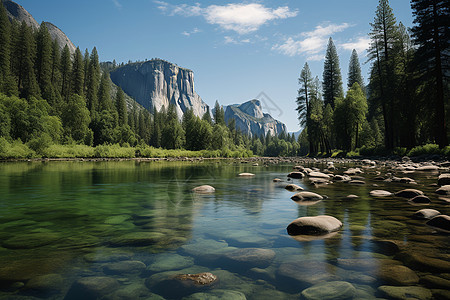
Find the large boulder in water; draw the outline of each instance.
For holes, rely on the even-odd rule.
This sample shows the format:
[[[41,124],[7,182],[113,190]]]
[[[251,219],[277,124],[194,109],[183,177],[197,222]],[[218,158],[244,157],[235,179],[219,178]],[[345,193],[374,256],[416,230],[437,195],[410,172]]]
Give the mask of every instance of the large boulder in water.
[[[102,277],[87,277],[81,278],[74,282],[64,299],[67,300],[90,299],[99,299],[119,288],[120,286],[119,282],[115,279],[110,277]]]
[[[331,216],[323,215],[318,216],[310,217],[302,217],[295,220],[288,225],[287,230],[288,234],[293,235],[319,235],[326,234],[331,232],[338,231],[342,226],[342,222],[335,218]]]
[[[297,179],[302,179],[305,175],[301,172],[292,172],[288,174],[287,177]]]
[[[432,295],[431,291],[422,287],[416,286],[388,286],[384,285],[379,287],[378,286],[378,291],[384,296],[390,299],[419,299],[423,300],[432,299]]]
[[[434,217],[425,223],[427,225],[444,232],[450,233],[450,216],[446,215],[439,215]]]
[[[416,189],[405,189],[400,191],[399,191],[395,193],[395,196],[400,197],[409,198],[413,198],[417,196],[425,194],[421,191]]]
[[[450,185],[445,185],[443,186],[442,186],[435,191],[437,194],[444,195],[450,195]]]
[[[330,175],[320,172],[313,171],[308,174],[309,177],[321,178],[326,179],[330,179]]]
[[[199,186],[192,189],[193,192],[202,194],[213,193],[215,192],[215,188],[209,185],[201,185],[203,186]]]
[[[285,186],[285,189],[292,192],[298,191],[302,191],[303,189],[303,188],[295,184],[289,184]]]
[[[418,219],[430,219],[436,216],[442,214],[438,211],[433,209],[422,209],[418,211],[417,211],[413,214],[413,218]]]
[[[369,192],[370,196],[375,197],[388,197],[394,195],[391,192],[383,190],[373,190]]]
[[[445,174],[441,174],[438,178],[438,184],[439,186],[450,185],[450,173],[443,173]]]
[[[292,200],[297,201],[312,201],[323,200],[323,196],[320,195],[312,192],[304,191],[302,191],[295,194],[295,195],[291,197]]]

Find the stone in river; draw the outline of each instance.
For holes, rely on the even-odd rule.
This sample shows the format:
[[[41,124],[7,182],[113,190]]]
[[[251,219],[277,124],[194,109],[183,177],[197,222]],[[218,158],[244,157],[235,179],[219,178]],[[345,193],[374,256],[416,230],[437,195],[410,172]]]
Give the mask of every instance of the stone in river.
[[[347,182],[350,184],[361,185],[367,184],[363,181],[361,180],[352,180]]]
[[[385,297],[387,297],[390,299],[405,299],[403,300],[414,299],[426,300],[432,298],[432,294],[430,290],[421,287],[415,286],[388,286],[384,285],[377,288]]]
[[[320,195],[312,192],[304,191],[302,191],[295,194],[295,195],[291,197],[292,200],[297,201],[308,201],[323,200],[323,196]]]
[[[274,178],[273,181],[274,182],[281,182],[282,180],[278,178]]]
[[[65,287],[63,285],[64,281],[62,276],[58,274],[45,274],[47,275],[37,276],[32,278],[26,283],[25,288],[28,289],[35,290],[43,292],[56,291],[61,290]]]
[[[60,234],[50,232],[48,233],[38,233],[22,234],[18,234],[18,235],[3,241],[2,244],[3,247],[11,249],[30,249],[39,247],[51,244],[61,238]]]
[[[317,172],[313,171],[313,172],[308,173],[308,176],[311,177],[321,178],[325,179],[329,179],[332,177],[329,175],[321,172]]]
[[[359,196],[352,194],[348,195],[344,198],[349,199],[354,199],[359,198]]]
[[[420,278],[420,282],[426,286],[432,288],[438,288],[445,289],[449,291],[450,291],[450,280],[440,277],[432,275],[426,275]]]
[[[335,175],[333,179],[335,180],[333,181],[337,181],[346,182],[350,181],[353,179],[349,176],[347,175]]]
[[[425,223],[427,225],[444,232],[450,233],[450,216],[446,215],[440,215],[434,217]]]
[[[399,191],[395,193],[395,196],[407,198],[413,198],[420,195],[423,195],[423,192],[419,190],[415,189],[405,189],[400,191]]]
[[[410,203],[419,204],[427,204],[431,203],[431,201],[427,196],[423,195],[419,195],[409,200]]]
[[[164,234],[157,232],[133,232],[116,237],[111,239],[110,243],[114,246],[145,246],[154,244],[164,238]]]
[[[405,286],[406,285],[414,285],[419,282],[419,278],[414,271],[407,267],[400,265],[383,265],[378,268],[377,274],[380,279],[388,284],[395,285]]]
[[[226,253],[225,257],[229,262],[229,263],[248,268],[257,267],[264,268],[270,265],[275,256],[275,252],[269,249],[253,248],[242,248]]]
[[[128,260],[130,261],[123,261],[106,264],[104,267],[104,272],[108,274],[117,274],[121,275],[126,274],[138,274],[145,270],[146,266],[143,262],[139,261],[132,261]]]
[[[371,195],[369,196],[378,197],[388,197],[393,195],[392,193],[384,190],[372,190],[369,194]]]
[[[148,266],[147,270],[154,272],[159,272],[171,270],[176,270],[186,268],[194,265],[194,259],[191,257],[183,256],[176,254],[161,254],[156,257],[155,261]]]
[[[295,191],[299,191],[303,190],[303,188],[295,184],[289,184],[285,186],[285,188],[286,190],[294,192]]]
[[[287,177],[297,179],[302,179],[304,176],[305,175],[301,172],[292,172],[288,174]]]
[[[209,289],[218,282],[219,278],[215,275],[209,272],[202,272],[204,273],[190,274],[179,274],[170,276],[166,279],[159,282],[152,286],[152,291],[156,292],[166,298],[173,299],[180,299],[184,296],[187,296],[194,293]]]
[[[438,211],[433,209],[422,209],[418,211],[417,211],[413,214],[413,218],[418,219],[430,219],[436,216],[442,214]]]
[[[400,259],[404,264],[413,269],[427,272],[431,272],[450,273],[450,262],[446,260],[435,258],[429,257],[424,255],[420,253],[407,251],[401,252],[397,254],[396,259]]]
[[[442,186],[435,191],[435,193],[442,195],[450,195],[450,185],[445,185],[443,186]]]
[[[308,234],[317,235],[326,234],[331,232],[338,231],[342,226],[342,222],[332,216],[322,215],[321,216],[307,217],[302,217],[295,220],[288,225],[287,230],[288,234],[293,235],[299,235]]]
[[[195,293],[187,297],[184,297],[183,300],[222,300],[220,299],[227,300],[245,300],[247,299],[244,293],[238,291],[228,290],[214,289],[216,290],[208,291],[210,292]]]
[[[116,216],[113,216],[106,219],[104,223],[107,224],[112,225],[116,225],[121,224],[127,220],[131,218],[131,216],[127,215],[120,215]]]
[[[440,169],[439,168],[438,166],[429,165],[427,166],[423,166],[416,168],[416,171],[427,172],[436,172]]]
[[[438,178],[438,184],[439,186],[450,185],[450,173],[443,173],[445,174],[441,174]]]
[[[209,193],[213,193],[215,192],[215,188],[209,185],[201,185],[203,186],[199,186],[192,189],[193,192],[203,194]]]
[[[243,177],[252,177],[256,175],[252,173],[241,173],[239,174],[238,175],[238,176]]]
[[[282,263],[277,271],[277,278],[281,280],[279,281],[293,286],[297,289],[299,288],[298,285],[301,287],[306,287],[325,281],[331,281],[340,279],[335,273],[336,267],[332,265],[325,262],[312,260],[306,260],[302,261],[297,261]]]
[[[74,282],[64,298],[66,300],[77,300],[81,299],[85,300],[95,299],[99,299],[112,292],[119,288],[120,284],[116,279],[109,277],[94,276],[96,277],[85,277],[81,278]]]
[[[401,264],[399,261],[391,259],[364,258],[339,258],[336,260],[338,267],[349,270],[363,271],[366,273],[371,273],[375,272],[380,266],[389,265]]]
[[[310,300],[345,299],[353,299],[356,294],[356,288],[351,284],[347,282],[343,281],[332,281],[330,282],[325,282],[314,285],[311,287],[306,289],[301,292],[302,299]]]

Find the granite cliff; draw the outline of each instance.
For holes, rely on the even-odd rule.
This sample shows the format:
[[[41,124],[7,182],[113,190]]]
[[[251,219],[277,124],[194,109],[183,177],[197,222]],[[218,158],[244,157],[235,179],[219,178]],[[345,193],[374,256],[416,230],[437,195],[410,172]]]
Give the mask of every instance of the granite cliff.
[[[201,117],[207,111],[208,107],[194,90],[194,75],[192,71],[163,60],[158,59],[154,59],[149,61],[143,62],[131,63],[115,69],[110,74],[111,80],[144,107],[152,111],[155,109],[158,111],[163,107],[167,108],[171,102],[176,108],[178,116],[181,118],[184,112],[189,108],[193,108],[194,114]]]
[[[15,20],[20,23],[24,22],[35,30],[38,30],[40,26],[39,24],[27,10],[20,5],[14,2],[9,0],[4,0],[3,3],[7,11],[8,16],[10,20]],[[76,48],[67,36],[58,27],[51,23],[47,22],[42,22],[47,28],[52,39],[57,41],[62,50],[66,44],[69,48],[69,49],[72,54],[75,52]]]
[[[244,134],[254,135],[258,136],[270,134],[271,135],[277,135],[284,131],[287,131],[286,125],[270,116],[269,114],[263,113],[260,101],[255,99],[239,105],[238,104],[227,106],[225,110],[225,120],[228,124],[229,119],[234,119],[236,122],[236,127],[241,130]]]

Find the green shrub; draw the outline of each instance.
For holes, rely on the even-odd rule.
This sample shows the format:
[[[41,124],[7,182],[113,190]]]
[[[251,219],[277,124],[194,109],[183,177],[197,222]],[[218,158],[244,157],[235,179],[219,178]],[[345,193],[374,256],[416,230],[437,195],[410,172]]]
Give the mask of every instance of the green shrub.
[[[0,158],[3,159],[10,159],[15,158],[20,159],[27,158],[31,158],[36,156],[36,153],[25,144],[24,144],[19,140],[17,140],[10,142],[3,137],[0,137]]]
[[[405,156],[407,153],[408,152],[406,147],[395,147],[393,151],[393,154],[396,155],[401,156]]]
[[[438,145],[434,144],[428,144],[421,146],[417,146],[413,148],[408,152],[408,156],[430,155],[435,154],[442,154],[442,152]]]
[[[122,147],[118,144],[114,144],[112,145],[100,145],[96,147],[95,148],[94,152],[94,156],[98,158],[131,158],[135,157],[135,149],[130,147]]]
[[[94,157],[94,152],[95,148],[85,145],[69,144],[71,145],[52,145],[43,150],[42,154],[46,157],[51,158],[90,158]]]
[[[359,157],[360,155],[361,154],[357,151],[349,151],[348,153],[347,151],[346,157],[348,158]]]

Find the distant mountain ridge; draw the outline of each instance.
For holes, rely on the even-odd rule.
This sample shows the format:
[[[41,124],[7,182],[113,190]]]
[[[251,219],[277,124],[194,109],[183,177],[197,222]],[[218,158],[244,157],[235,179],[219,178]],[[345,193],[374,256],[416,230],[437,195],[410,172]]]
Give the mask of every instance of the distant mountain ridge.
[[[9,19],[18,21],[20,23],[24,21],[27,25],[31,27],[35,30],[39,29],[40,25],[28,11],[20,5],[10,0],[3,0],[3,4],[6,8]],[[55,25],[49,22],[42,23],[46,26],[52,39],[56,40],[61,49],[62,49],[67,45],[71,54],[75,53],[76,47],[67,36],[66,36],[64,32]]]
[[[282,132],[288,132],[285,124],[275,119],[269,114],[263,112],[260,100],[254,99],[241,104],[228,105],[225,110],[225,120],[227,123],[233,118],[236,122],[236,127],[242,132],[251,136],[260,136],[269,134],[273,136],[278,135]]]

